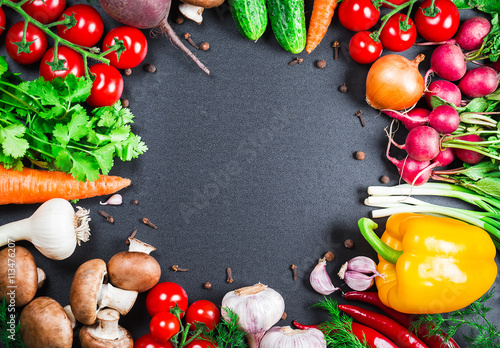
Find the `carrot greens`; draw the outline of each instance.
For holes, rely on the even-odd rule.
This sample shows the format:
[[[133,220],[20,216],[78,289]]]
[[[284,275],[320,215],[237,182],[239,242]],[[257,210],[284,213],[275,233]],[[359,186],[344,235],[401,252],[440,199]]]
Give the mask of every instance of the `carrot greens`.
[[[90,93],[93,81],[83,78],[78,78],[71,74],[64,79],[59,78],[49,81],[39,78],[33,81],[22,81],[18,75],[9,72],[5,57],[0,57],[0,162],[6,168],[13,168],[19,170],[27,163],[52,170],[57,170],[69,173],[79,181],[96,180],[100,174],[108,174],[114,163],[115,156],[124,161],[130,161],[146,151],[147,147],[140,137],[132,133],[131,126],[134,116],[128,108],[122,107],[120,102],[108,107],[102,107],[89,110],[84,102]]]

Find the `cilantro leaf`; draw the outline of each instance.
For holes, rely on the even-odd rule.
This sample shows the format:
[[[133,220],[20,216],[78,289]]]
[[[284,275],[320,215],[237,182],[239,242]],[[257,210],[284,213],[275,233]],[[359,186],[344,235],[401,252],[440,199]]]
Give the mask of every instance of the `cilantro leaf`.
[[[0,56],[0,78],[6,71],[7,73],[8,67],[5,56]]]
[[[500,3],[496,0],[452,0],[455,5],[460,9],[471,9],[476,8],[484,12],[489,13],[500,13]]]
[[[95,161],[93,158],[81,152],[77,152],[73,153],[70,153],[70,155],[73,165],[71,169],[71,174],[77,179],[81,181],[95,181],[99,176],[99,168]]]
[[[21,124],[13,124],[8,126],[0,128],[0,142],[2,146],[4,155],[11,156],[15,159],[22,157],[26,152],[29,147],[28,141],[22,137],[24,135],[26,128]]]

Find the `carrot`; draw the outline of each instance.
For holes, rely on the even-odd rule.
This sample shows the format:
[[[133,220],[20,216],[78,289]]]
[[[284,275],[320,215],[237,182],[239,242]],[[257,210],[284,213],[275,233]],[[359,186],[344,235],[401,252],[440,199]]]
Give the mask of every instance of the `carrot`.
[[[69,174],[63,172],[42,170],[25,168],[21,171],[10,169],[6,169],[0,165],[0,205],[9,204],[23,204],[42,203],[53,198],[62,198],[67,200],[80,199],[111,194],[130,185],[131,181],[128,179],[115,176],[100,175],[98,179],[94,181],[88,181],[82,182],[75,179]]]
[[[307,53],[311,53],[321,41],[325,35],[333,17],[334,13],[338,3],[338,0],[314,0],[313,4],[313,8],[307,33],[306,50]]]

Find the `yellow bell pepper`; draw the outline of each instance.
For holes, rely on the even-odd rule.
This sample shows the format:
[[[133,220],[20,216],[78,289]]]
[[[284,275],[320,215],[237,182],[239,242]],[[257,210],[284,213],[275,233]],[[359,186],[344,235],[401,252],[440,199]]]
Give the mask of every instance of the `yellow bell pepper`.
[[[497,267],[495,260],[496,248],[487,232],[478,227],[450,218],[408,213],[393,214],[387,221],[386,230],[380,239],[373,231],[378,225],[367,217],[359,220],[358,225],[363,235],[379,255],[377,271],[385,276],[375,278],[380,300],[386,305],[400,312],[411,314],[431,314],[449,312],[466,307],[487,292],[494,283],[497,273]]]

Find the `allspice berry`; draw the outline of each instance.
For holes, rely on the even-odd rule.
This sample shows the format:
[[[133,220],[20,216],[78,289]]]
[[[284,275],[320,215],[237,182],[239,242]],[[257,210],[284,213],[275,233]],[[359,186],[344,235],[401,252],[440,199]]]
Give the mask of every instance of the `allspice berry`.
[[[344,83],[339,87],[339,91],[342,93],[347,93],[348,90],[346,84]]]
[[[203,51],[207,51],[210,47],[209,43],[207,42],[202,42],[200,45],[200,49]]]
[[[328,251],[324,256],[325,260],[329,262],[333,260],[335,257],[334,253],[330,251]]]
[[[381,177],[380,180],[381,183],[388,184],[390,182],[390,178],[387,176],[385,175]]]
[[[326,67],[326,61],[324,60],[318,60],[316,63],[317,68],[318,68],[322,69]]]
[[[208,290],[212,288],[212,286],[210,282],[205,282],[207,283],[204,283],[203,287]]]
[[[123,99],[122,98],[121,103],[124,108],[128,108],[129,106],[129,100],[127,99]]]
[[[357,151],[355,154],[355,158],[358,160],[364,160],[365,158],[365,153],[361,151]]]
[[[350,249],[351,248],[354,246],[354,243],[352,239],[347,239],[346,241],[345,239],[344,245],[345,247]]]
[[[156,66],[153,64],[149,63],[149,64],[144,65],[144,70],[147,72],[151,73],[155,73],[156,71]]]

